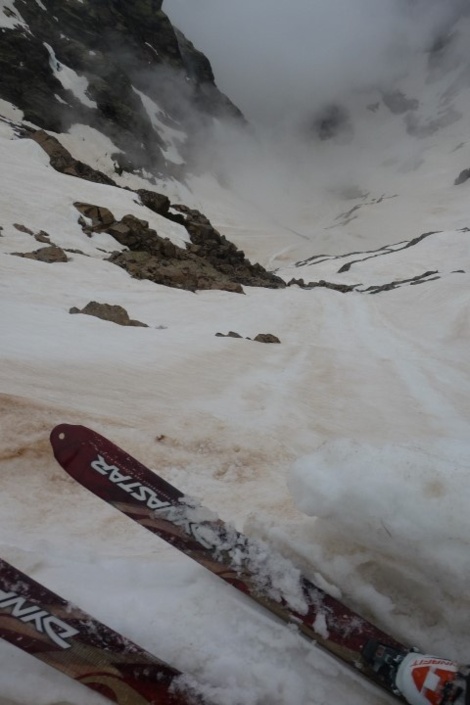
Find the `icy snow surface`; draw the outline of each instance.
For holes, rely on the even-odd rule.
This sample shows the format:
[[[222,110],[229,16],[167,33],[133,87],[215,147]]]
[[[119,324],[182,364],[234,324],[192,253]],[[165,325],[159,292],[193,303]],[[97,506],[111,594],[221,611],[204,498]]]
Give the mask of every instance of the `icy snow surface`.
[[[79,423],[95,428],[248,535],[270,542],[310,577],[395,636],[432,653],[470,660],[469,562],[470,448],[470,284],[469,186],[452,187],[456,175],[470,166],[468,106],[460,105],[465,118],[418,142],[405,134],[401,117],[368,112],[356,137],[360,147],[373,129],[383,151],[355,174],[354,183],[371,195],[349,200],[332,187],[307,199],[296,220],[259,208],[203,176],[191,180],[191,189],[171,183],[162,186],[172,197],[199,208],[252,258],[277,267],[282,276],[358,285],[358,290],[346,294],[326,288],[273,290],[247,288],[244,296],[214,291],[195,294],[135,280],[105,259],[118,244],[108,235],[84,236],[73,201],[91,202],[109,208],[117,218],[131,212],[180,245],[186,238],[184,229],[142,208],[132,192],[57,174],[37,144],[17,138],[9,123],[0,120],[0,473],[0,555],[197,680],[205,694],[220,705],[378,705],[392,701],[219,580],[76,485],[54,461],[47,436],[58,422]],[[6,644],[1,643],[0,705],[99,705],[104,700]],[[78,158],[83,141],[90,161],[112,172],[109,140],[77,125],[63,141]],[[67,312],[92,300],[121,305],[150,328],[128,328]],[[38,249],[42,245],[13,224],[47,232],[54,243],[69,250],[69,263],[46,264],[11,255]],[[231,330],[250,338],[267,331],[281,338],[280,346],[214,336]],[[418,284],[402,282],[397,289],[370,295],[365,289],[423,275],[430,270],[439,273]],[[411,143],[423,164],[408,171]],[[401,245],[433,229],[441,231],[405,248]],[[394,150],[396,161],[388,170],[382,165]],[[349,225],[344,213],[359,204]],[[340,159],[333,144],[328,159]]]

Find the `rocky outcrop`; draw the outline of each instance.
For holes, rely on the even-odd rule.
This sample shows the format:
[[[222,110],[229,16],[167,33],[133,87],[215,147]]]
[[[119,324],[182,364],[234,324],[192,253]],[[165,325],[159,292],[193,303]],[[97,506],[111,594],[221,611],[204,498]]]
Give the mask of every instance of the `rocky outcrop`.
[[[38,143],[49,156],[51,166],[59,172],[70,175],[90,181],[110,185],[116,185],[113,180],[101,172],[74,158],[62,144],[54,137],[41,130],[25,130],[24,135],[29,137]]]
[[[183,222],[188,232],[192,243],[188,248],[191,253],[209,262],[218,272],[243,285],[273,288],[283,288],[287,285],[281,278],[266,270],[260,264],[253,264],[246,258],[244,253],[217,231],[206,217],[198,211],[178,204],[172,208],[178,210],[185,215]]]
[[[165,216],[167,216],[170,206],[170,202],[169,198],[162,194],[142,188],[135,191],[140,197],[141,204],[158,214]]]
[[[128,271],[134,278],[151,280],[156,283],[192,291],[207,289],[219,289],[243,294],[242,285],[281,288],[285,287],[284,281],[266,270],[258,264],[251,264],[245,257],[244,253],[216,231],[205,216],[184,206],[173,206],[186,214],[183,220],[192,241],[185,250],[171,242],[168,238],[162,237],[144,220],[128,214],[117,222],[109,209],[91,204],[76,202],[75,206],[83,216],[80,222],[85,233],[90,236],[95,232],[106,232],[114,237],[127,251],[112,253],[110,261]]]
[[[137,320],[131,319],[130,318],[126,310],[120,305],[112,305],[105,303],[99,303],[95,301],[91,301],[81,310],[76,307],[72,307],[69,311],[69,313],[74,314],[80,313],[97,317],[103,320],[112,322],[122,326],[144,327],[148,327],[148,325]]]
[[[177,32],[162,9],[162,0],[83,0],[79,2],[59,0],[12,0],[10,13],[19,20],[15,28],[3,27],[0,48],[0,97],[12,103],[23,111],[26,120],[43,129],[55,132],[65,131],[75,122],[90,125],[107,135],[120,151],[112,155],[120,169],[146,169],[151,172],[171,174],[176,165],[169,163],[165,155],[165,142],[146,110],[138,91],[143,92],[165,112],[167,121],[176,120],[190,131],[187,119],[191,106],[202,122],[213,115],[242,119],[240,111],[217,89],[209,62],[181,33]],[[69,80],[61,80],[67,72]]]

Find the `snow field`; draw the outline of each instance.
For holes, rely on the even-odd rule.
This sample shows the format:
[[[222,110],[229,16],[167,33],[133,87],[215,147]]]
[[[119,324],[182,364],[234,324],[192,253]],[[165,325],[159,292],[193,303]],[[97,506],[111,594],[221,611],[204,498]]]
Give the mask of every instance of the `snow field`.
[[[175,485],[251,535],[266,538],[312,578],[394,635],[433,653],[467,661],[470,650],[466,585],[468,572],[469,370],[469,277],[468,189],[451,186],[460,169],[468,166],[468,143],[456,150],[468,128],[464,119],[411,149],[398,118],[370,113],[358,143],[373,126],[382,142],[342,179],[323,180],[319,192],[306,183],[297,217],[249,199],[246,193],[227,192],[209,176],[194,178],[185,186],[168,183],[164,188],[204,212],[252,258],[280,267],[281,276],[376,286],[438,268],[441,279],[374,295],[292,287],[282,291],[245,288],[245,296],[213,291],[194,294],[131,279],[124,271],[105,261],[108,251],[121,248],[107,235],[84,236],[73,201],[84,201],[109,208],[117,219],[130,212],[181,246],[187,231],[140,206],[134,193],[57,174],[37,144],[16,138],[8,124],[0,121],[0,390],[1,556],[194,678],[217,705],[322,705],[333,702],[381,705],[393,701],[345,669],[230,588],[75,485],[54,462],[47,437],[58,422],[81,423],[103,433]],[[98,705],[105,701],[7,645],[1,643],[0,705]],[[41,247],[31,236],[14,228],[13,223],[48,232],[56,245],[77,250],[68,263],[46,264],[11,256]],[[63,141],[78,159],[81,151],[111,172],[110,142],[78,125]],[[67,311],[92,300],[121,305],[150,328],[127,328]],[[375,185],[370,197],[395,196],[357,209],[357,219],[341,226],[334,219],[362,201],[340,197],[340,186],[368,186],[367,176]],[[281,346],[214,337],[231,329],[251,338],[263,331],[279,336]],[[317,167],[348,159],[345,145],[319,149]],[[431,230],[444,230],[403,251],[395,245]],[[295,262],[323,253],[342,257],[296,268]],[[367,252],[391,244],[392,252],[366,260]],[[143,178],[124,176],[121,183],[145,186]],[[341,264],[353,261],[350,271],[338,275]]]

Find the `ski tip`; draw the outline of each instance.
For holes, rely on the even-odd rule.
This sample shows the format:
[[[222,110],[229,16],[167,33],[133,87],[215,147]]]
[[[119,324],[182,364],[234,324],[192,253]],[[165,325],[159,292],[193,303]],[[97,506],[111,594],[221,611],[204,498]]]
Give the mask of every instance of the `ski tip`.
[[[60,424],[53,428],[50,434],[50,442],[56,459],[61,463],[76,453],[76,446],[77,430],[81,428],[81,426],[68,424]]]

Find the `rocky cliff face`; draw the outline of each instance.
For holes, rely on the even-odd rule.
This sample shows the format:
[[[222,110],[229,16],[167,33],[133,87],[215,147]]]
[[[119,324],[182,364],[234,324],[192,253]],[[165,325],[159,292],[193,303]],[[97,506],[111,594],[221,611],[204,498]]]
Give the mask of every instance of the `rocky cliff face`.
[[[11,121],[0,114],[0,120],[9,124],[15,138],[34,139],[49,156],[51,166],[62,174],[119,189],[133,190],[119,184],[109,175],[74,157],[64,146],[64,132],[77,123],[93,127],[111,139],[117,150],[111,155],[116,173],[137,171],[152,185],[152,175],[183,177],[189,168],[185,156],[191,153],[192,143],[215,117],[244,121],[242,114],[217,88],[209,61],[181,32],[174,28],[162,9],[161,0],[0,0],[0,98],[23,110],[23,120]],[[143,209],[153,212],[186,228],[188,241],[180,247],[161,235],[143,218],[127,215],[120,220],[100,204],[76,203],[78,220],[86,237],[103,232],[108,233],[124,248],[111,254],[108,260],[127,270],[132,277],[182,289],[220,289],[241,294],[244,286],[285,287],[284,281],[257,264],[252,264],[239,249],[218,232],[204,215],[182,204],[174,204],[170,213],[170,200],[157,192],[140,188],[134,191]],[[48,246],[30,253],[14,253],[26,258],[45,262],[68,262],[68,256],[45,232],[37,233],[38,240]],[[169,134],[179,134],[181,138],[172,153],[166,140]],[[34,235],[33,231],[17,223],[14,229]]]
[[[119,149],[127,154],[120,166],[128,169],[139,168],[163,174],[172,173],[172,165],[165,155],[165,143],[142,100],[149,99],[155,102],[169,124],[187,127],[194,124],[194,112],[202,125],[213,116],[226,116],[236,119],[243,119],[239,110],[217,89],[209,61],[174,27],[162,10],[161,0],[8,0],[0,17],[0,97],[23,109],[25,119],[44,129],[56,132],[65,131],[75,122],[91,125],[107,135]]]

